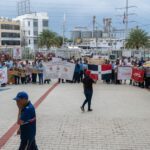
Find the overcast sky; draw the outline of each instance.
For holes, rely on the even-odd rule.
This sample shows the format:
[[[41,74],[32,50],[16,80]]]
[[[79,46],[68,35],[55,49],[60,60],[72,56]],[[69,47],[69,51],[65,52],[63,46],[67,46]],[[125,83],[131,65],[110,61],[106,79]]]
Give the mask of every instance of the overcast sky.
[[[34,12],[48,12],[50,19],[50,28],[56,32],[60,33],[61,34],[62,32],[63,14],[66,13],[66,29],[67,33],[65,34],[69,35],[69,33],[73,27],[78,26],[88,26],[86,27],[92,28],[92,16],[96,15],[97,19],[98,26],[101,30],[103,24],[102,19],[105,17],[112,17],[113,21],[113,26],[119,28],[124,28],[123,21],[123,16],[121,17],[117,17],[117,15],[123,15],[125,10],[121,10],[115,9],[121,7],[125,7],[126,1],[127,0],[59,0],[55,1],[49,0],[31,0],[31,10]],[[129,19],[132,23],[129,24],[129,27],[134,27],[138,25],[139,26],[143,28],[148,32],[150,32],[150,20],[150,0],[129,0],[129,5],[137,7],[129,9],[129,13],[134,13],[137,15],[130,16]],[[17,1],[19,0],[0,0],[0,16],[8,17],[10,18],[14,18],[17,14]],[[135,21],[137,22],[132,22]]]

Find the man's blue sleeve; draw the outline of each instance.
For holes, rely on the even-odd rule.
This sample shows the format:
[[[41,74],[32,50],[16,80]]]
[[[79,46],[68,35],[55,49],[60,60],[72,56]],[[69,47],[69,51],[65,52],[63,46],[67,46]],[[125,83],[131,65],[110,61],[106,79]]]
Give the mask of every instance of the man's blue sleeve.
[[[30,110],[29,109],[25,109],[21,114],[20,116],[20,120],[24,121],[25,122],[29,121],[31,119],[30,115],[31,117],[30,112]]]

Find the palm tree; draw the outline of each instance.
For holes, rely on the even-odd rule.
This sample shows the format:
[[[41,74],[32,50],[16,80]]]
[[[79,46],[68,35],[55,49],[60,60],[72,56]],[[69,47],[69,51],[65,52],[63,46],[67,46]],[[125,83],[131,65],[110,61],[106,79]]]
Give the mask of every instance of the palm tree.
[[[48,49],[52,47],[52,46],[59,47],[62,45],[61,38],[61,37],[57,35],[58,34],[49,30],[43,30],[45,31],[41,32],[38,38],[38,46],[41,48],[46,47]]]
[[[140,47],[141,48],[145,47],[148,43],[148,35],[144,30],[136,28],[137,29],[134,29],[130,32],[129,37],[127,40],[126,47],[128,48],[132,48],[132,49],[136,48],[138,51]]]

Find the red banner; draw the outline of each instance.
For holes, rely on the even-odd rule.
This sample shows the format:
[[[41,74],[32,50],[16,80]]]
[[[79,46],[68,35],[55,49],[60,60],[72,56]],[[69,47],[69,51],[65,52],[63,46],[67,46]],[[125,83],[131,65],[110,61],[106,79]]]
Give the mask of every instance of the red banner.
[[[132,80],[134,80],[136,82],[140,82],[140,83],[144,82],[144,70],[138,69],[140,68],[133,68],[132,73]]]

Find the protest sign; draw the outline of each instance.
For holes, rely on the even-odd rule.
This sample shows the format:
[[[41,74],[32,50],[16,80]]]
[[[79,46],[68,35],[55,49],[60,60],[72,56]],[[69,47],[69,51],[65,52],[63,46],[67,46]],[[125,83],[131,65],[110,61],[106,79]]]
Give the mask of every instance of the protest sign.
[[[70,63],[68,62],[60,61],[58,62],[51,62],[45,63],[43,64],[45,69],[44,70],[44,78],[47,79],[56,79],[60,78],[68,80],[72,80],[73,78],[75,68],[75,64]]]
[[[14,48],[13,51],[13,58],[16,59],[22,59],[22,52],[20,48]]]
[[[118,67],[118,80],[130,80],[132,75],[132,68],[130,67]]]
[[[14,84],[15,82],[14,78],[14,74],[15,74],[13,70],[9,70],[8,73],[8,83],[10,84]]]
[[[59,76],[61,79],[72,80],[73,78],[75,68],[75,64],[67,62],[63,62],[60,66],[60,72]]]
[[[55,63],[51,62],[46,62],[48,63],[43,63],[44,69],[44,78],[47,79],[58,79],[59,77],[60,67],[60,63],[53,62]]]
[[[140,68],[133,68],[132,73],[132,80],[134,80],[136,82],[140,82],[140,83],[144,82],[144,70],[138,69]]]
[[[8,79],[7,71],[7,67],[3,68],[0,68],[0,84],[2,84],[7,83]]]
[[[89,64],[99,65],[104,64],[105,60],[103,59],[99,59],[87,58]]]

